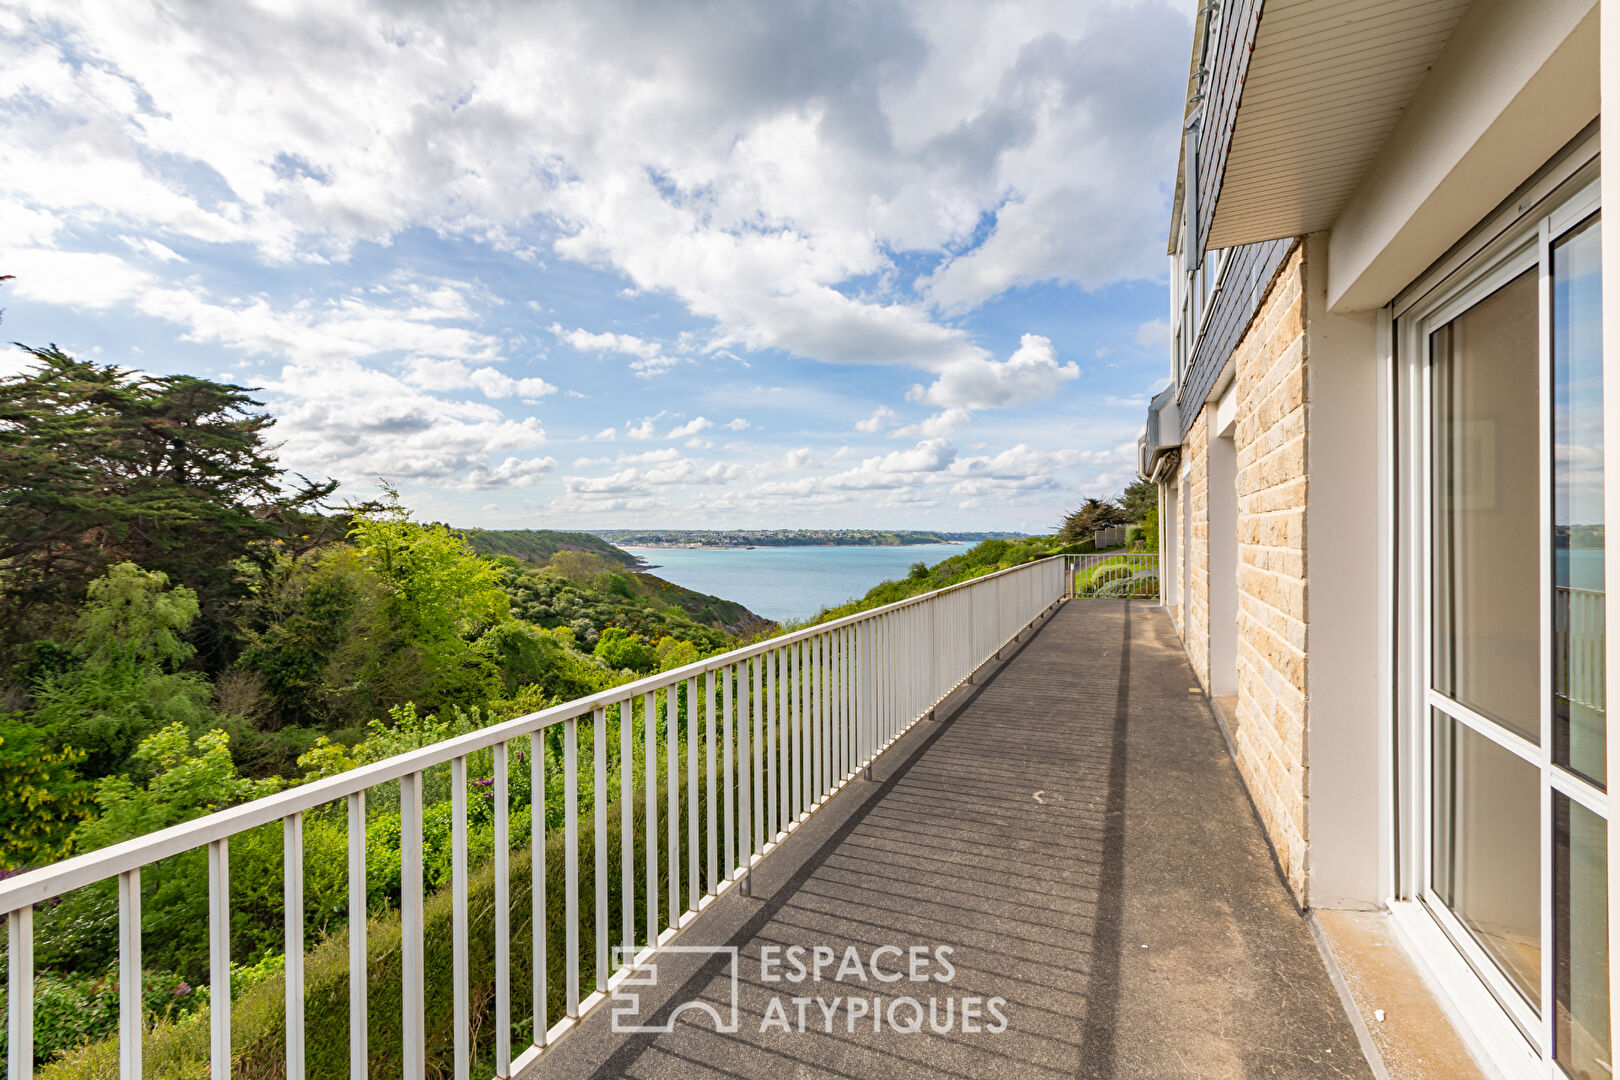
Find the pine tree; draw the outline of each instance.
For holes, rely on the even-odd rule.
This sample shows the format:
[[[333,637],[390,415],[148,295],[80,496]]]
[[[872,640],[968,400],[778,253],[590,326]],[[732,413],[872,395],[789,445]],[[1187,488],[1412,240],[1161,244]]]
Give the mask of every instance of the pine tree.
[[[73,358],[53,346],[28,350],[36,362],[32,369],[0,381],[0,615],[4,646],[40,635],[85,596],[86,585],[116,562],[133,562],[195,589],[202,607],[196,638],[205,651],[223,651],[231,607],[245,592],[237,560],[269,564],[283,539],[308,532],[313,510],[335,489],[335,482],[301,481],[289,489],[265,434],[274,421],[245,388],[189,376],[152,376]]]

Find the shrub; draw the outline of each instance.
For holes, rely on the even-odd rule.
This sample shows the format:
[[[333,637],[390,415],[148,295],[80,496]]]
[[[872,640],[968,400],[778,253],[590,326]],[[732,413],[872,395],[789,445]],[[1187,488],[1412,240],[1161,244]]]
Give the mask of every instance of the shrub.
[[[626,630],[616,627],[609,627],[602,632],[593,653],[610,667],[644,673],[652,672],[656,662],[656,655],[652,647]]]
[[[348,936],[346,928],[330,935],[305,954],[306,1070],[311,1080],[348,1077]],[[368,1040],[371,1075],[395,1075],[401,1071],[401,926],[397,910],[373,916],[368,922]],[[284,1075],[284,981],[276,964],[261,965],[260,981],[246,990],[232,1008],[232,1075],[243,1080],[272,1080]],[[469,982],[475,1075],[492,1075],[494,1038],[493,864],[486,861],[468,877]],[[443,888],[424,902],[425,986],[429,1075],[449,1075],[453,1048],[452,894]],[[510,854],[512,1030],[506,1033],[516,1053],[529,1044],[532,973],[531,849],[525,845]],[[151,1016],[143,1050],[147,1075],[202,1080],[209,1076],[208,1008],[186,1015]],[[566,1008],[565,854],[562,834],[550,833],[546,843],[547,1022],[561,1018]],[[119,1046],[117,1035],[71,1050],[37,1070],[38,1080],[94,1080],[117,1073]],[[595,984],[595,890],[580,888],[577,915],[582,987]],[[637,909],[631,922],[645,934],[645,861],[637,857],[631,892]],[[610,806],[605,861],[609,868],[620,866],[619,808]],[[595,859],[593,830],[583,829],[578,840],[582,878]],[[668,865],[661,859],[658,895],[661,919],[668,921]],[[607,926],[621,925],[621,889],[609,888]],[[646,848],[645,818],[634,813],[636,848]],[[687,830],[678,828],[679,867],[686,867]],[[667,851],[667,818],[656,833],[660,852]],[[703,793],[700,786],[698,821],[705,822]],[[685,788],[676,791],[683,808]]]

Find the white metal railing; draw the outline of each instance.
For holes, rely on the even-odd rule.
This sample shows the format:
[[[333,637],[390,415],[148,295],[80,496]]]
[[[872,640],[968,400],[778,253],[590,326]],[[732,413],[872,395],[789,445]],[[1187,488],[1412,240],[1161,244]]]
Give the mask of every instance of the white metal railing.
[[[1122,553],[1117,552],[1065,556],[1072,581],[1072,596],[1092,598],[1131,598],[1158,597],[1160,593],[1159,574],[1159,556],[1157,552]]]
[[[400,783],[402,1050],[406,1080],[421,1080],[426,1070],[423,851],[423,772],[448,763],[452,772],[452,831],[454,1076],[466,1080],[474,1053],[469,1019],[467,766],[469,754],[493,752],[495,1073],[502,1078],[521,1070],[597,1005],[626,977],[625,965],[609,975],[607,831],[607,712],[616,706],[620,717],[622,943],[639,965],[733,886],[747,894],[749,870],[973,672],[1069,593],[1066,559],[1055,556],[765,641],[218,812],[0,881],[0,905],[9,934],[8,1023],[10,1078],[30,1076],[33,1064],[33,906],[75,889],[117,878],[120,1078],[134,1080],[142,1072],[141,868],[177,854],[206,847],[211,985],[211,1077],[230,1075],[229,841],[234,835],[280,821],[284,838],[286,1076],[304,1076],[304,964],[303,815],[337,801],[347,802],[351,1074],[368,1074],[365,793],[383,783]],[[527,737],[532,784],[533,1045],[511,1058],[509,745]],[[548,1028],[546,957],[546,731],[560,724],[564,798],[566,1009]],[[579,728],[591,724],[595,986],[582,996],[579,913]],[[665,703],[669,920],[659,919],[658,702]],[[643,707],[646,840],[636,843],[632,739],[637,698]],[[637,952],[634,887],[638,847],[646,874],[646,945]],[[681,898],[679,765],[685,749],[686,896]],[[706,801],[699,820],[699,757]],[[683,711],[687,737],[677,738]]]
[[[1562,587],[1555,587],[1553,592],[1554,672],[1554,694],[1571,702],[1600,711],[1604,711],[1606,691],[1604,650],[1605,646],[1605,595],[1603,591]]]

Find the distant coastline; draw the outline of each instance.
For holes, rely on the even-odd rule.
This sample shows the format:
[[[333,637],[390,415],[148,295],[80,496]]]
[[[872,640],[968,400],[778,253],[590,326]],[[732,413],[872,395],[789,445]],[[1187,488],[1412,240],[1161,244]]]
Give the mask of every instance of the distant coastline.
[[[994,538],[1015,538],[1025,534],[1005,532],[956,532],[842,529],[838,530],[595,530],[591,534],[618,546],[651,549],[677,549],[710,550],[786,547],[886,547],[959,544]]]

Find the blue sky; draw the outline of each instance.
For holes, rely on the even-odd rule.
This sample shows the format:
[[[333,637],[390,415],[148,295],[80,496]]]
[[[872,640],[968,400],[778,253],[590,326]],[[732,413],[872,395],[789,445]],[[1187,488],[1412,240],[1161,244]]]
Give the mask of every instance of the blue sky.
[[[1130,480],[1145,400],[1167,375],[1164,243],[1191,33],[1191,3],[670,3],[402,4],[0,3],[0,266],[6,337],[158,373],[192,372],[261,388],[286,465],[363,497],[387,477],[423,516],[483,527],[869,527],[1045,530],[1085,495],[1114,493]]]

